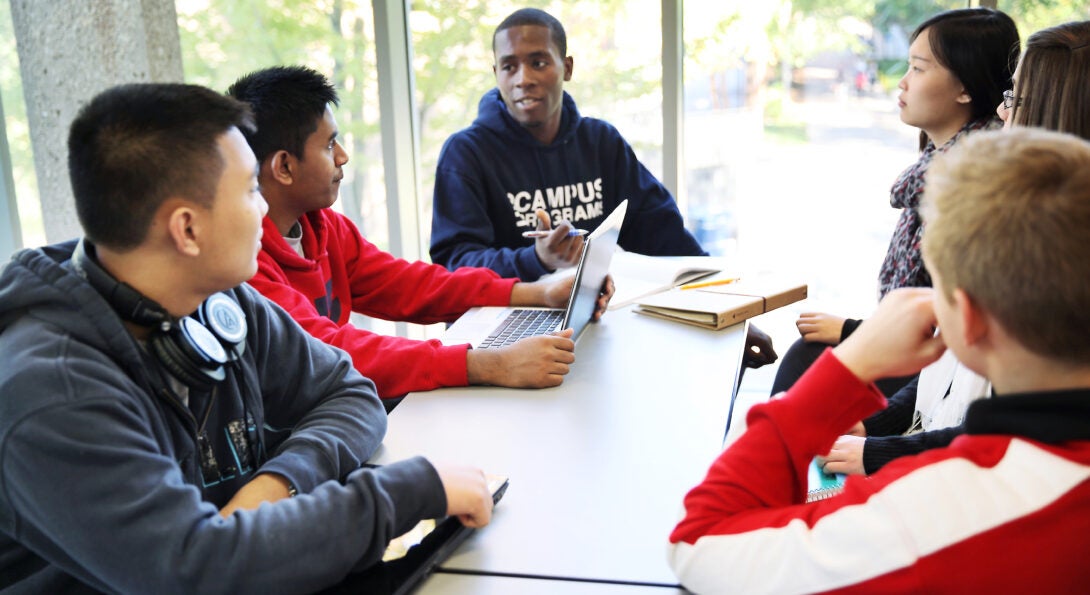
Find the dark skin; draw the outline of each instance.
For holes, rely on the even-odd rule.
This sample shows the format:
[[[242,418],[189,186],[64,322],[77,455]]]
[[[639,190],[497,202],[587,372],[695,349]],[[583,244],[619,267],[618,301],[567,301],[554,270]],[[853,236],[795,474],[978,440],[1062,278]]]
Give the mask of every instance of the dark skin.
[[[773,349],[771,337],[753,325],[749,325],[745,352],[743,356],[743,362],[746,367],[753,368],[758,368],[776,361],[779,357]]]
[[[573,57],[562,56],[547,27],[532,25],[524,25],[498,31],[493,41],[495,61],[493,70],[499,90],[510,115],[536,139],[544,145],[551,145],[558,135],[562,111],[563,83],[571,80],[574,63]],[[550,233],[535,240],[535,251],[541,264],[550,271],[573,266],[577,263],[584,241],[582,237],[568,235],[575,227],[567,220],[561,221],[554,227],[545,211],[537,211],[537,230]]]
[[[493,40],[494,58],[493,71],[501,94],[510,114],[542,144],[549,145],[555,140],[560,127],[563,87],[564,83],[571,80],[575,59],[561,53],[548,28],[535,25],[525,25],[498,31]],[[537,230],[551,233],[535,240],[535,250],[541,263],[550,271],[575,265],[584,243],[583,237],[568,235],[574,227],[569,221],[562,221],[553,227],[545,211],[539,211]],[[776,361],[778,357],[773,348],[771,338],[765,333],[750,325],[743,362],[746,367],[757,368]]]

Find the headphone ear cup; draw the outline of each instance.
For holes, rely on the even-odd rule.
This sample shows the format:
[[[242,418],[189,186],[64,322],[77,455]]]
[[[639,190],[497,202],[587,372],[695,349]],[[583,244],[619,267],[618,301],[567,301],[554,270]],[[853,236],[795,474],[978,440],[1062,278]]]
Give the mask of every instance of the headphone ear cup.
[[[211,389],[215,383],[199,369],[185,358],[169,336],[163,333],[157,333],[149,339],[148,344],[157,361],[166,368],[169,373],[188,387],[202,391]]]
[[[248,329],[244,312],[241,308],[232,298],[221,292],[212,295],[202,304],[195,315],[198,321],[206,327],[219,341],[226,350],[228,361],[237,361],[245,350],[245,341]]]
[[[94,245],[84,237],[77,243],[71,258],[73,267],[105,299],[121,318],[154,329],[148,341],[149,349],[160,363],[176,378],[192,388],[199,390],[208,390],[226,377],[224,364],[238,359],[243,353],[247,331],[245,315],[240,306],[228,295],[221,292],[212,295],[199,307],[195,318],[187,317],[176,320],[158,303],[144,296],[130,286],[116,279],[96,262]]]
[[[173,375],[191,388],[199,390],[209,390],[217,383],[224,380],[226,375],[223,365],[228,359],[227,354],[215,336],[195,319],[188,317],[183,317],[168,332],[154,332],[147,342],[158,361]]]

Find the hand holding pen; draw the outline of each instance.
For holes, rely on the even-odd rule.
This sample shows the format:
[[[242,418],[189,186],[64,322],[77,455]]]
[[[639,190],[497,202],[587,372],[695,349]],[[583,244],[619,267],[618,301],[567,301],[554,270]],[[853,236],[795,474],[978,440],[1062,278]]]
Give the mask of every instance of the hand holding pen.
[[[535,230],[523,232],[523,237],[534,238],[534,249],[539,260],[545,268],[551,272],[561,268],[574,266],[577,262],[585,240],[582,238],[588,233],[584,230],[576,229],[568,220],[561,220],[554,229],[548,214],[545,210],[538,209],[535,214],[537,218],[537,226]]]

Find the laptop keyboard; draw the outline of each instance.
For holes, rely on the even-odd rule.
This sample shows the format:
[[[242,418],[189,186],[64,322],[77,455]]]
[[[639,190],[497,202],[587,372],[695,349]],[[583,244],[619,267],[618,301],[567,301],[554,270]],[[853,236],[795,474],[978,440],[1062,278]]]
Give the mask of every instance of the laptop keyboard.
[[[478,345],[478,348],[494,348],[509,345],[525,337],[541,335],[557,330],[563,320],[564,312],[560,310],[540,310],[518,309],[512,311],[496,329]]]

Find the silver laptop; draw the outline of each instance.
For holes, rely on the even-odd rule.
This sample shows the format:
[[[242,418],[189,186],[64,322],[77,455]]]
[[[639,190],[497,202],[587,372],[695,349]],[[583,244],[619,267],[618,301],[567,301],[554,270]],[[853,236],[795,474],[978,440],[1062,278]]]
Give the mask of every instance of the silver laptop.
[[[575,273],[575,278],[567,307],[563,309],[517,307],[478,307],[470,309],[449,328],[439,340],[446,345],[469,343],[473,348],[497,348],[512,344],[521,338],[546,334],[568,328],[574,329],[573,339],[577,339],[592,318],[603,281],[608,273],[626,206],[623,202],[586,240]]]

